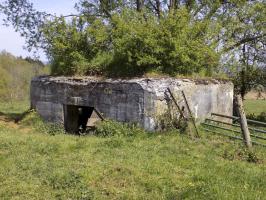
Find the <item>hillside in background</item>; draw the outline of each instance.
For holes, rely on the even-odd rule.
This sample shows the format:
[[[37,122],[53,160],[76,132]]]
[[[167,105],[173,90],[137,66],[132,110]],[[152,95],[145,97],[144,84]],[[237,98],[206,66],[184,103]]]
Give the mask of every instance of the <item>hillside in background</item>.
[[[32,59],[30,58],[26,58],[16,57],[6,51],[2,51],[0,54],[0,101],[23,101],[29,99],[29,90],[30,82],[31,78],[38,75],[49,74],[49,67],[44,65],[41,61]]]

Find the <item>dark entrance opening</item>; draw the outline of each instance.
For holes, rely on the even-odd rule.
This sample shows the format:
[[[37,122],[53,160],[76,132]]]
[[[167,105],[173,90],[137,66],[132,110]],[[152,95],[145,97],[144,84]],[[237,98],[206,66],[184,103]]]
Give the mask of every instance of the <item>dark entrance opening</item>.
[[[94,109],[93,107],[79,107],[78,110],[79,113],[78,118],[78,132],[80,133],[84,133],[86,131],[88,120],[91,116]]]
[[[85,132],[86,131],[89,118],[91,117],[94,110],[94,107],[82,106],[69,105],[65,105],[64,108],[64,126],[66,131],[71,133],[80,134]]]

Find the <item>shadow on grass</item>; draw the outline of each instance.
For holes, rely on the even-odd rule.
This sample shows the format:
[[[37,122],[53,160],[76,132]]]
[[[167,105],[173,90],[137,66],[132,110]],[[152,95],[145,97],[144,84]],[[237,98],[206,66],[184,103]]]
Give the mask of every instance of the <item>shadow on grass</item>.
[[[22,120],[25,116],[31,112],[31,110],[29,109],[21,113],[13,112],[9,112],[3,113],[5,112],[0,112],[0,119],[3,121],[9,122],[13,121],[13,122],[17,123]]]

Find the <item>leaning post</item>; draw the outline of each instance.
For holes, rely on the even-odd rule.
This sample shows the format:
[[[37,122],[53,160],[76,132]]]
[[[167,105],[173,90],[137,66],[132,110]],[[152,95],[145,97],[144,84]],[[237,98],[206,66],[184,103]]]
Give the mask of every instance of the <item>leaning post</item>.
[[[252,144],[250,134],[248,127],[247,121],[243,105],[242,99],[240,95],[236,95],[235,97],[236,101],[236,106],[237,112],[239,116],[239,121],[241,128],[243,139],[247,148],[251,148],[252,146]]]

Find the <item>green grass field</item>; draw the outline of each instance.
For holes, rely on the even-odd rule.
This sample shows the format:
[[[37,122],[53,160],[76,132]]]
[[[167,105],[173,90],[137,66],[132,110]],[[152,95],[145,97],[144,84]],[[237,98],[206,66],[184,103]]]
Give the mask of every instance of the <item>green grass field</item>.
[[[247,114],[253,114],[257,115],[261,113],[262,112],[266,112],[266,100],[248,100],[248,99],[244,101],[244,107]]]
[[[266,193],[266,166],[265,162],[266,154],[266,149],[261,147],[254,147],[252,152],[245,150],[240,142],[230,140],[226,138],[206,134],[201,131],[201,139],[194,140],[177,132],[159,133],[150,134],[142,131],[126,129],[124,131],[134,131],[139,134],[118,135],[109,137],[91,136],[77,136],[64,134],[59,130],[49,126],[45,129],[45,124],[33,114],[29,114],[20,124],[16,124],[11,121],[0,121],[0,199],[140,199],[247,199],[265,199]],[[11,110],[6,109],[4,113],[19,113],[19,107],[15,107]]]
[[[30,105],[31,104],[27,101],[13,102],[1,102],[0,100],[0,116],[3,115],[8,116],[10,118],[14,118],[21,115],[21,114],[29,109]]]

